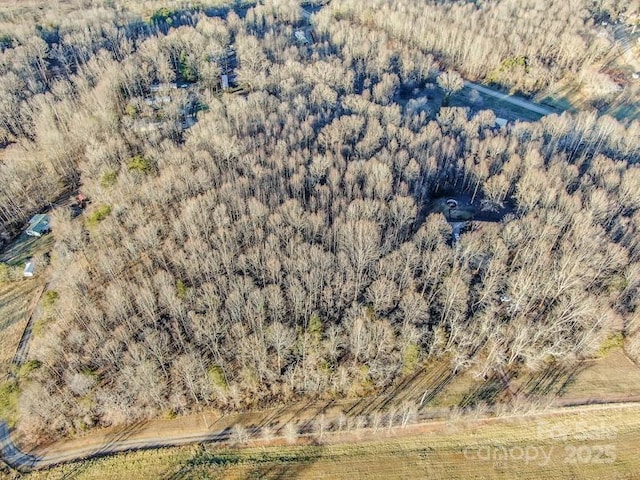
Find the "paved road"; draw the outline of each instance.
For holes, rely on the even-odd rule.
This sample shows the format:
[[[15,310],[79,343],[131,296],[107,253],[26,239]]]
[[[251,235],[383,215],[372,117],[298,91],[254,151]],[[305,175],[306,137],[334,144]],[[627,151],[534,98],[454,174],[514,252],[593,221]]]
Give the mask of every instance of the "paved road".
[[[465,80],[465,86],[478,91],[484,94],[497,98],[502,101],[515,105],[519,107],[542,115],[546,115],[554,113],[558,113],[556,111],[532,102],[520,97],[507,94]]]

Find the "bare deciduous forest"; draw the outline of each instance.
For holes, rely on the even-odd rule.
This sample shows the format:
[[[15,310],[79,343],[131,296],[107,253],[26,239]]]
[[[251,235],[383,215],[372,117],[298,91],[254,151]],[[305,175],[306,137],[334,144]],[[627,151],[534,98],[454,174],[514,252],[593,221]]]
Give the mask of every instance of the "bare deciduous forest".
[[[449,359],[452,371],[469,370],[482,377],[518,369],[541,370],[551,363],[570,364],[593,354],[613,331],[627,335],[631,354],[640,354],[637,301],[640,284],[640,121],[621,122],[593,111],[558,114],[497,129],[495,113],[407,99],[426,85],[456,91],[463,77],[530,94],[601,59],[612,45],[592,29],[595,21],[637,11],[638,2],[554,1],[420,2],[334,0],[304,11],[296,1],[265,1],[262,5],[227,8],[160,8],[151,1],[146,16],[118,1],[86,2],[78,13],[62,16],[54,9],[16,9],[0,14],[0,228],[7,241],[32,214],[78,188],[92,200],[85,213],[75,218],[67,209],[53,209],[52,287],[58,293],[44,313],[30,351],[40,365],[21,386],[19,429],[28,436],[67,435],[93,426],[111,425],[202,408],[244,409],[306,396],[328,398],[369,394],[393,383],[432,356]],[[478,222],[455,242],[445,215],[429,211],[434,200],[449,196],[469,198],[496,219]],[[236,92],[225,92],[220,78],[227,74]]]

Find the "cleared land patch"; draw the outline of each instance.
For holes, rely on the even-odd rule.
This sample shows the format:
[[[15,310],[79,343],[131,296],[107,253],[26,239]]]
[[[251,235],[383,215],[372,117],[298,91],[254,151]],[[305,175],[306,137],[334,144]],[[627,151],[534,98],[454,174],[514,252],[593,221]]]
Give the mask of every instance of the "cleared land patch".
[[[5,373],[10,369],[10,365],[29,316],[29,310],[33,303],[35,296],[42,286],[42,282],[37,279],[31,279],[14,282],[4,282],[0,283],[0,372]]]

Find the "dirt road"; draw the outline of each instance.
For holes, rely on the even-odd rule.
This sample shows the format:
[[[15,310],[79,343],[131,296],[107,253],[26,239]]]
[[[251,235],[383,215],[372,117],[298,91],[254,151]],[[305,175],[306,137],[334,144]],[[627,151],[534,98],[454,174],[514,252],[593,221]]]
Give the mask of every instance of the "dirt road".
[[[34,297],[34,299],[29,309],[29,315],[28,320],[20,340],[15,354],[12,363],[18,368],[24,364],[27,358],[29,344],[31,338],[36,308],[41,297],[47,287],[45,283],[38,291]]]
[[[549,108],[540,105],[527,100],[521,97],[516,96],[497,91],[484,86],[467,81],[465,81],[465,86],[471,89],[477,90],[479,92],[496,98],[500,100],[541,115],[547,115],[558,112]]]
[[[0,422],[0,455],[5,463],[18,470],[25,471],[48,468],[59,464],[106,456],[127,451],[177,446],[189,444],[226,442],[232,439],[233,433],[232,427],[202,432],[175,434],[171,436],[136,436],[137,426],[133,425],[118,432],[106,440],[102,438],[99,443],[91,436],[84,438],[82,444],[49,452],[45,447],[39,455],[22,452],[12,441],[6,424]],[[640,398],[634,398],[626,401],[615,400],[611,403],[593,403],[593,399],[585,399],[581,405],[576,398],[570,406],[557,405],[544,411],[501,417],[488,417],[484,419],[473,419],[468,421],[483,421],[514,420],[570,414],[617,409],[636,408],[640,407]],[[418,429],[427,431],[432,426],[449,421],[446,417],[428,421],[421,415],[406,433],[408,435]],[[260,438],[262,427],[252,426],[245,429],[246,438]],[[399,436],[405,430],[399,430]],[[339,438],[346,438],[344,434]],[[304,428],[301,433],[305,433]]]

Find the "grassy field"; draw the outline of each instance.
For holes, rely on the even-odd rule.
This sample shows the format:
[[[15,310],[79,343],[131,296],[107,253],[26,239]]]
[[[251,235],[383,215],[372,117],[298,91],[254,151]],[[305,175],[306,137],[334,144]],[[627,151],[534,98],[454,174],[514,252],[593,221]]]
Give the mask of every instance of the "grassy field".
[[[0,254],[1,267],[6,272],[10,271],[11,280],[0,279],[0,377],[9,370],[10,364],[34,303],[39,292],[44,284],[45,279],[42,271],[42,267],[36,270],[36,276],[32,278],[22,278],[22,272],[25,262],[28,258],[40,255],[50,250],[54,241],[53,236],[49,235],[40,238],[30,237],[23,233]]]
[[[10,266],[23,266],[25,261],[29,258],[35,255],[50,251],[54,243],[54,239],[53,235],[47,235],[43,237],[31,237],[22,232],[0,255],[0,261]]]
[[[514,478],[525,479],[603,478],[634,479],[640,469],[640,458],[636,453],[640,447],[640,406],[617,407],[586,407],[563,413],[548,413],[503,419],[483,420],[460,419],[453,422],[439,422],[375,433],[371,431],[325,436],[322,443],[306,439],[304,445],[295,445],[249,446],[243,449],[204,445],[135,452],[56,468],[27,475],[31,479],[55,479],[62,478],[89,479],[129,478],[190,479],[204,478],[237,479],[282,479],[286,478],[315,479],[348,478],[352,480],[397,478],[500,479]]]
[[[539,399],[543,404],[553,400],[562,403],[569,403],[573,400],[581,402],[589,401],[598,402],[627,398],[640,397],[640,368],[627,357],[621,348],[615,348],[598,358],[587,360],[572,368],[559,368],[551,366],[542,371],[534,373],[523,373],[510,379],[508,391],[532,400]],[[479,402],[491,403],[508,399],[509,395],[501,381],[494,378],[479,379],[468,372],[450,379],[446,387],[439,392],[430,403],[432,407],[457,405],[470,408]]]
[[[31,314],[39,299],[45,283],[45,276],[41,268],[33,278],[22,278],[22,270],[26,259],[43,253],[50,250],[54,240],[51,235],[41,238],[28,237],[24,233],[3,251],[0,257],[2,271],[0,281],[0,418],[7,421],[9,425],[13,426],[17,420],[17,405],[19,394],[19,387],[17,382],[9,376],[13,369],[12,362],[22,336]]]
[[[42,280],[36,278],[10,282],[0,282],[0,373],[4,374],[9,370],[10,364],[23,331],[28,319],[29,310],[33,302],[35,297],[42,286]]]
[[[30,311],[42,290],[43,280],[37,278],[13,282],[0,282],[0,418],[7,421],[12,426],[16,420],[16,411],[19,391],[15,382],[9,379],[9,373],[12,369],[12,361],[24,330],[29,318]]]

